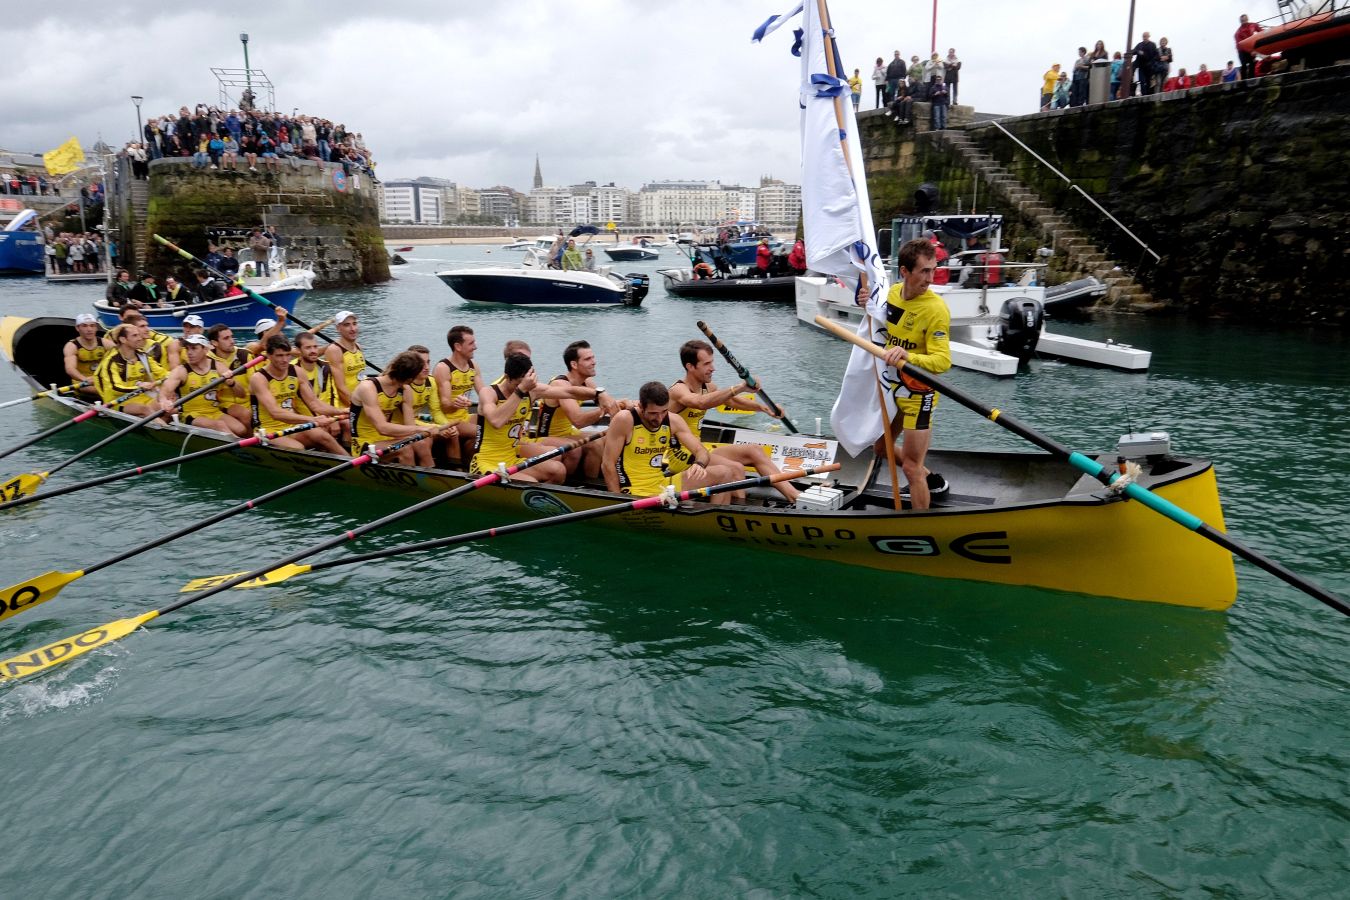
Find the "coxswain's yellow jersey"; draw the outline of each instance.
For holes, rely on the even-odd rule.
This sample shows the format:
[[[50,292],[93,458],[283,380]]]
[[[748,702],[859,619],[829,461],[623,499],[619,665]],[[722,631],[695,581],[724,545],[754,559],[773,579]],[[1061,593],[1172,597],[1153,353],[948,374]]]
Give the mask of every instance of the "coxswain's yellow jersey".
[[[525,434],[530,415],[531,405],[528,397],[522,398],[517,394],[512,394],[509,399],[499,385],[494,384],[490,387],[495,393],[499,403],[516,402],[515,411],[503,426],[497,427],[488,423],[485,413],[480,409],[477,419],[478,433],[471,465],[471,472],[481,475],[495,470],[500,462],[510,466],[519,462],[518,445]]]
[[[337,406],[336,397],[336,391],[331,374],[331,370],[327,362],[317,361],[313,369],[307,369],[299,362],[294,364],[299,375],[308,380],[317,400],[332,406]],[[297,412],[304,415],[318,415],[310,409],[297,396],[296,407]]]
[[[289,411],[299,413],[297,407],[300,375],[294,365],[289,365],[283,378],[274,376],[268,367],[264,366],[260,371],[266,382],[268,389],[280,408]],[[252,424],[255,432],[270,432],[284,430],[296,423],[284,422],[272,416],[256,397],[249,397],[252,411]]]
[[[340,342],[335,342],[342,352],[342,376],[349,396],[355,389],[366,366],[366,362],[362,348],[359,343],[349,350]]]
[[[568,437],[581,433],[562,410],[559,401],[541,400],[540,404],[535,433],[541,437],[549,436]],[[570,383],[565,375],[554,376],[550,383],[560,381]]]
[[[224,408],[234,405],[239,405],[248,407],[250,403],[248,382],[249,372],[246,371],[221,385],[219,401]],[[210,355],[212,359],[221,363],[228,370],[234,370],[249,361],[249,356],[245,350],[237,348],[231,357],[223,357],[212,351]]]
[[[473,389],[477,374],[476,369],[471,368],[462,370],[456,367],[449,357],[440,360],[448,367],[450,374],[450,399],[455,399]],[[465,422],[470,418],[468,407],[461,409],[457,409],[446,414],[447,423]]]
[[[680,474],[668,474],[672,448],[683,449],[671,431],[668,412],[657,429],[651,431],[634,413],[633,430],[616,463],[616,469],[622,493],[640,497],[654,496],[662,492],[667,485],[674,485],[679,490]]]
[[[213,419],[219,418],[225,413],[219,402],[219,386],[191,399],[180,407],[179,415],[182,420],[190,425],[193,420],[198,418]],[[220,377],[214,365],[210,365],[205,373],[199,373],[190,367],[186,367],[186,376],[177,391],[179,397],[187,396]]]
[[[95,373],[94,381],[104,404],[110,404],[119,397],[137,390],[139,383],[147,381],[161,381],[166,375],[165,369],[142,352],[129,361],[116,351],[111,351],[104,356]],[[148,404],[154,402],[153,395],[142,392],[136,394],[114,407],[119,409],[125,404]]]
[[[942,297],[930,289],[910,300],[902,300],[903,283],[891,286],[887,296],[887,347],[903,346],[909,353],[909,363],[934,374],[941,374],[952,366],[949,345],[950,313]],[[931,388],[916,380],[903,376],[895,394],[900,398],[933,392]]]
[[[413,412],[415,418],[428,420],[434,424],[443,425],[449,424],[447,417],[440,405],[439,390],[435,379],[429,377],[420,385],[415,382],[409,385],[413,398]]]
[[[363,414],[363,407],[359,404],[353,403],[349,409],[352,454],[358,454],[365,444],[377,444],[391,439],[391,436],[383,434],[376,429],[368,416]],[[377,404],[387,421],[398,422],[404,396],[401,388],[392,396],[386,394],[381,376],[373,376],[376,389]]]
[[[69,345],[74,345],[76,352],[76,366],[82,377],[80,380],[86,380],[92,378],[100,363],[107,354],[114,352],[103,345],[102,341],[96,337],[94,348],[86,348],[78,338],[70,340]]]

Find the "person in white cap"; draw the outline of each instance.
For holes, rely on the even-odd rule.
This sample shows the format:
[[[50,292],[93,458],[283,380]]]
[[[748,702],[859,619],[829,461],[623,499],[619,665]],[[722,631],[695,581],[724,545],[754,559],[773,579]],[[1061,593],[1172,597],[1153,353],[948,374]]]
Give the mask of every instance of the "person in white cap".
[[[336,377],[334,383],[337,394],[335,405],[344,409],[350,407],[352,395],[366,366],[363,349],[358,342],[359,326],[356,314],[348,310],[342,310],[333,317],[340,337],[325,349],[324,356]]]
[[[188,362],[176,366],[169,374],[160,389],[160,406],[166,413],[172,413],[179,398],[195,391],[212,381],[229,375],[230,370],[211,356],[211,343],[202,333],[185,336],[182,341]],[[211,390],[188,401],[178,411],[180,420],[185,424],[242,437],[247,436],[248,429],[221,406],[221,397],[218,390]]]
[[[92,314],[82,313],[75,317],[76,336],[66,343],[63,351],[65,372],[73,385],[91,379],[103,358],[111,349],[100,339],[98,322]],[[76,389],[76,395],[85,399],[97,399],[99,395],[97,388],[92,384]]]
[[[260,319],[255,323],[254,330],[256,339],[248,344],[246,349],[250,357],[256,356],[261,353],[268,338],[275,334],[283,333],[286,322],[286,309],[278,308],[277,312],[278,318],[266,318]]]
[[[204,321],[200,315],[194,314],[190,314],[183,317],[182,328],[183,339],[194,334],[204,334],[205,329],[204,325]],[[186,364],[187,360],[185,348],[180,350],[180,355],[179,364]],[[180,348],[182,344],[182,340],[180,338]]]

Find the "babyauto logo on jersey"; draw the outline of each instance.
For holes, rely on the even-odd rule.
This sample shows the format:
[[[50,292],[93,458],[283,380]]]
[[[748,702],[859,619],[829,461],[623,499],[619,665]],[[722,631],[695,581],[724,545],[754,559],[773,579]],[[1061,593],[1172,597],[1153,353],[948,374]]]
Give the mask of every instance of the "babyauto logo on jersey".
[[[717,526],[733,542],[763,546],[829,550],[841,549],[859,541],[857,534],[850,528],[800,524],[782,520],[768,521],[752,517],[743,517],[721,514],[716,517]],[[919,557],[938,557],[945,551],[975,562],[1004,565],[1012,563],[1007,532],[998,531],[964,534],[948,540],[929,535],[867,536],[867,540],[877,552],[889,555]]]

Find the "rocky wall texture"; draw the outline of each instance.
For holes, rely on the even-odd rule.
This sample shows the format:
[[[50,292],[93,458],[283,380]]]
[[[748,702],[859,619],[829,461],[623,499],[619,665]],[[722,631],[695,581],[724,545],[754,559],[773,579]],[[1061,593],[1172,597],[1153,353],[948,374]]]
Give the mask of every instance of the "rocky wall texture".
[[[296,168],[284,162],[280,173],[252,172],[242,165],[238,170],[195,169],[188,160],[166,159],[151,163],[146,217],[147,269],[161,272],[180,269],[182,260],[147,237],[157,233],[199,257],[206,254],[208,228],[256,228],[266,224],[275,225],[287,243],[286,253],[291,261],[312,261],[318,289],[388,281],[389,277],[388,255],[380,232],[378,202],[373,182],[366,176],[345,176],[339,166],[303,161]],[[243,238],[230,242],[242,246]]]
[[[1157,264],[1063,181],[992,125],[972,125],[968,130],[982,148],[1094,238],[1105,251],[1125,264],[1154,296],[1188,312],[1255,322],[1346,323],[1350,278],[1350,139],[1350,66],[1338,66],[1119,102],[1002,120],[1001,124],[1092,196],[1163,257]],[[878,226],[898,212],[913,211],[913,188],[924,180],[941,185],[946,210],[975,195],[973,178],[939,142],[898,132],[883,116],[863,119],[865,158]],[[1020,256],[1042,238],[1013,222],[1010,230]]]

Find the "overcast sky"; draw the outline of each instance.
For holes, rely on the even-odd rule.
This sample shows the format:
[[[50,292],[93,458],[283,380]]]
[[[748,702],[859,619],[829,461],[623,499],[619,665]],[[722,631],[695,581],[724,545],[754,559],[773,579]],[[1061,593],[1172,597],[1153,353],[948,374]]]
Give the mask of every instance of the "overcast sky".
[[[250,33],[249,60],[276,84],[276,107],[322,115],[362,133],[384,179],[434,175],[474,188],[502,184],[528,191],[537,152],[547,185],[611,181],[631,189],[658,179],[711,179],[754,186],[761,174],[799,182],[797,68],[787,28],[754,45],[749,36],[767,17],[792,7],[782,0],[685,0],[669,3],[586,0],[582,2],[352,2],[172,3],[126,0],[114,5],[73,0],[7,17],[6,65],[0,70],[0,148],[41,152],[77,135],[87,149],[100,136],[116,146],[130,139],[136,111],[129,96],[142,94],[144,115],[218,98],[212,68],[243,68],[240,32]],[[963,62],[959,99],[983,112],[1018,114],[1034,111],[1042,73],[1055,61],[1069,68],[1079,45],[1102,39],[1113,52],[1125,45],[1128,0],[1072,0],[1062,3],[977,0],[939,0],[937,43],[942,56],[954,46]],[[831,0],[829,5],[846,68],[863,70],[865,110],[871,106],[870,70],[877,56],[929,54],[932,0]],[[1232,38],[1240,12],[1260,21],[1274,15],[1275,1],[1187,3],[1138,0],[1135,29],[1170,38],[1178,66],[1220,68],[1235,55]]]

